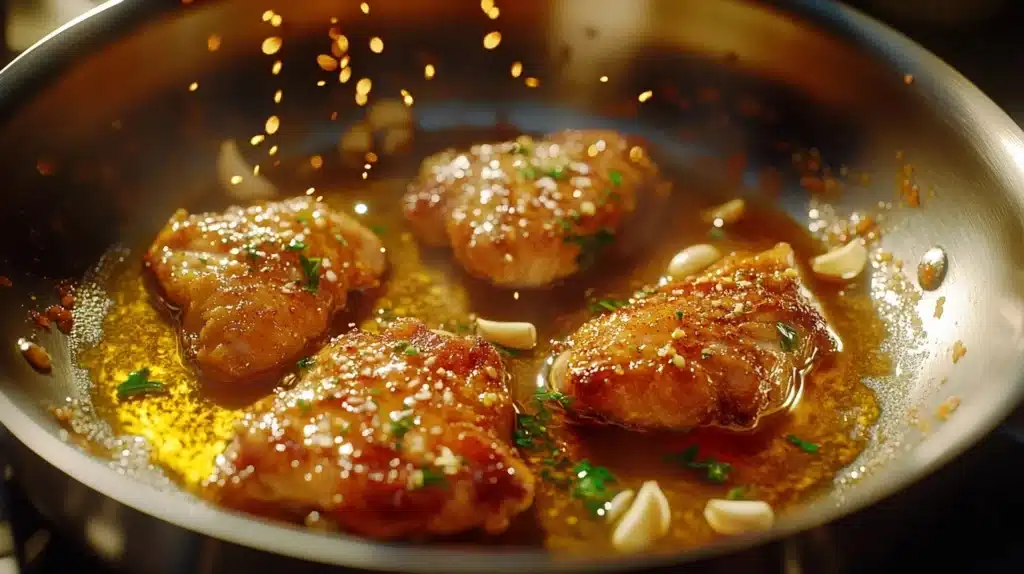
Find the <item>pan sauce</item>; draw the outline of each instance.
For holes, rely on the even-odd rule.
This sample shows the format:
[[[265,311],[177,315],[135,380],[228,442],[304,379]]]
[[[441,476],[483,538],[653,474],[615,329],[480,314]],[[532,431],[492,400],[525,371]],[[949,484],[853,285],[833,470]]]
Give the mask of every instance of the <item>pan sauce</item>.
[[[645,284],[655,283],[676,251],[696,243],[711,243],[725,253],[735,249],[763,250],[782,240],[792,244],[807,285],[817,296],[833,329],[843,341],[843,350],[807,376],[799,402],[787,413],[769,417],[755,432],[740,434],[705,428],[683,434],[657,433],[637,434],[614,429],[574,429],[556,418],[552,433],[573,461],[584,460],[607,467],[618,480],[610,488],[637,490],[644,480],[657,480],[673,511],[670,531],[655,548],[673,549],[705,543],[716,537],[701,514],[709,498],[725,498],[729,490],[742,486],[747,497],[768,502],[777,512],[827,483],[863,449],[879,413],[873,393],[861,383],[861,377],[888,375],[888,361],[878,350],[885,335],[863,281],[841,287],[814,281],[805,262],[822,250],[803,229],[779,212],[750,200],[741,222],[716,231],[701,220],[701,211],[730,197],[719,189],[695,189],[679,176],[668,210],[672,215],[642,252],[633,258],[602,258],[595,267],[550,290],[501,290],[467,276],[444,250],[421,249],[406,228],[399,205],[406,181],[383,180],[324,194],[333,207],[357,214],[383,238],[392,270],[380,289],[352,297],[349,308],[335,321],[335,333],[355,326],[374,331],[398,316],[418,317],[433,327],[466,333],[475,314],[489,319],[527,321],[537,325],[539,344],[535,350],[506,358],[519,402],[527,405],[555,341],[563,339],[594,314],[593,303],[603,298],[626,299]],[[113,304],[103,324],[103,339],[78,357],[93,379],[92,400],[96,413],[119,434],[141,435],[151,444],[154,461],[186,488],[194,491],[211,472],[215,455],[224,447],[244,406],[272,389],[253,389],[243,397],[209,396],[200,386],[190,366],[182,361],[173,324],[155,308],[137,255],[113,276],[107,290]],[[542,456],[525,455],[541,481],[533,509],[518,518],[507,533],[497,538],[472,535],[472,540],[508,544],[541,544],[562,551],[611,551],[611,527],[570,496],[559,475],[548,470]],[[733,465],[727,482],[711,483],[701,474],[664,459],[697,444],[701,458],[710,456]],[[127,401],[117,399],[117,388],[131,372],[147,366],[168,391]],[[792,435],[819,446],[816,453],[808,453],[786,439]]]

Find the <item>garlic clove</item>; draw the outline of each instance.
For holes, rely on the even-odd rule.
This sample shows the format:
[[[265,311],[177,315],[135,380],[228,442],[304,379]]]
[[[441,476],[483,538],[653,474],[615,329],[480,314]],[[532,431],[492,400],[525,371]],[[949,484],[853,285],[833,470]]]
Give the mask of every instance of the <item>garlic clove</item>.
[[[669,503],[655,481],[647,481],[641,487],[634,500],[617,525],[613,533],[612,540],[613,547],[620,552],[637,552],[648,548],[668,532],[671,519]]]
[[[476,323],[478,334],[489,342],[515,349],[528,350],[536,346],[537,340],[536,328],[532,323],[524,322],[506,322],[494,321],[478,318]]]
[[[860,240],[854,240],[844,246],[834,249],[825,254],[812,258],[811,265],[813,272],[818,276],[825,279],[837,281],[848,281],[859,275],[865,267],[868,259],[868,253],[867,249]]]
[[[607,507],[605,516],[606,522],[613,525],[623,513],[629,508],[635,497],[635,492],[630,489],[622,490],[612,498]]]
[[[726,535],[734,535],[767,530],[771,528],[774,522],[774,513],[770,505],[762,501],[712,499],[705,505],[704,516],[708,523],[715,532]]]
[[[745,211],[745,201],[742,199],[734,199],[708,210],[704,214],[704,220],[709,223],[715,223],[718,219],[723,224],[729,224],[734,223],[741,219]]]
[[[667,273],[674,279],[681,279],[697,273],[719,260],[722,256],[721,252],[712,245],[704,244],[696,244],[682,250],[673,257],[668,266]]]

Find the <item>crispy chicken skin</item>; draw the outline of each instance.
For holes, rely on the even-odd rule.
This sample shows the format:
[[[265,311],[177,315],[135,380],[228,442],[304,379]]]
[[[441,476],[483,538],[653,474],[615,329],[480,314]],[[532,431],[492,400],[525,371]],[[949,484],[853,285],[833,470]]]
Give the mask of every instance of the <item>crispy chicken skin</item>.
[[[281,368],[290,367],[326,334],[331,316],[346,305],[347,291],[373,287],[387,267],[378,237],[353,219],[310,198],[301,197],[244,208],[234,206],[221,213],[190,214],[180,209],[158,235],[144,259],[168,304],[180,311],[183,346],[188,357],[196,362],[205,380],[216,383],[245,383],[280,374]]]
[[[668,190],[646,152],[616,132],[597,130],[583,131],[565,130],[536,141],[524,136],[515,141],[475,145],[469,151],[447,150],[430,157],[422,163],[418,180],[409,186],[404,206],[406,216],[420,240],[434,246],[450,245],[456,258],[469,273],[503,287],[539,287],[568,276],[589,264],[605,244],[612,242],[645,195]]]
[[[514,425],[513,403],[506,388],[506,372],[497,351],[482,339],[457,337],[430,331],[418,320],[402,320],[380,335],[354,331],[335,339],[314,357],[295,387],[256,406],[241,422],[236,436],[218,460],[205,492],[210,498],[228,506],[273,517],[375,538],[405,538],[447,534],[480,527],[491,533],[504,531],[511,518],[532,505],[535,479],[509,443]]]
[[[557,359],[552,370],[552,384],[573,398],[572,409],[580,419],[638,428],[682,430],[706,425],[746,429],[754,427],[761,416],[787,406],[797,389],[799,373],[815,359],[835,351],[837,343],[803,286],[794,265],[791,246],[782,243],[760,254],[732,254],[699,276],[661,286],[653,293],[611,313],[590,320],[571,337],[570,348]]]

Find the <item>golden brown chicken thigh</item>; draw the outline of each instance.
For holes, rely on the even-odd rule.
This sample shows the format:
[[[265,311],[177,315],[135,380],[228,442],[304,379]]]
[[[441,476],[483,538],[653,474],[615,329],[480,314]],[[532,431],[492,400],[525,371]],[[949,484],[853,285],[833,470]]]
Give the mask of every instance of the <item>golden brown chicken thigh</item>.
[[[381,335],[355,331],[337,338],[312,358],[296,386],[256,406],[242,421],[236,436],[219,459],[205,491],[210,498],[228,506],[273,517],[378,538],[417,537],[453,533],[477,527],[496,533],[505,529],[512,517],[531,506],[535,479],[509,443],[514,425],[513,403],[506,388],[506,372],[497,351],[482,339],[457,337],[430,331],[420,321],[400,320]]]
[[[702,426],[752,428],[761,416],[787,406],[798,388],[800,373],[816,359],[835,351],[837,343],[800,281],[790,246],[783,243],[760,254],[733,254],[699,276],[661,286],[657,291],[626,306],[587,322],[570,338],[570,348],[555,361],[552,370],[552,385],[573,398],[571,407],[580,419],[640,428],[681,430]]]
[[[282,368],[289,368],[326,334],[331,316],[346,305],[348,291],[373,287],[387,266],[378,237],[353,219],[311,198],[303,197],[244,208],[234,206],[221,213],[193,214],[180,209],[157,236],[144,261],[153,274],[167,303],[181,313],[182,338],[187,356],[195,361],[206,380],[218,383],[244,383],[279,374]]]
[[[667,191],[667,184],[658,178],[658,171],[643,149],[616,132],[596,130],[584,131],[566,130],[535,141],[525,136],[515,141],[476,145],[467,151],[447,150],[424,160],[417,180],[405,195],[405,215],[422,242],[437,246],[450,245],[457,260],[473,275],[505,287],[539,287],[570,275],[592,262],[606,244],[613,242],[645,196]]]

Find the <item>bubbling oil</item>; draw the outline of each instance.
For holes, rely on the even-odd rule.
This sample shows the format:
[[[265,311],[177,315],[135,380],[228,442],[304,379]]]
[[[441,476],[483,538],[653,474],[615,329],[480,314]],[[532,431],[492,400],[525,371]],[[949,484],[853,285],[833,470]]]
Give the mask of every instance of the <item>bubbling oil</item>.
[[[701,514],[709,498],[724,498],[729,490],[740,486],[747,496],[766,501],[778,511],[799,502],[826,484],[863,450],[880,412],[873,393],[861,382],[863,377],[888,375],[889,361],[878,351],[886,333],[864,285],[837,286],[819,283],[802,268],[802,275],[843,343],[843,350],[816,367],[806,378],[799,402],[789,411],[766,418],[755,431],[743,433],[701,428],[687,433],[635,433],[616,429],[576,427],[562,419],[551,427],[552,435],[576,459],[607,467],[616,477],[614,488],[638,489],[643,480],[657,480],[672,508],[672,527],[655,550],[673,550],[707,543],[715,536]],[[381,288],[358,295],[332,328],[337,334],[356,327],[375,332],[399,317],[417,317],[433,327],[468,333],[474,317],[532,322],[537,328],[539,344],[533,351],[506,358],[518,401],[527,404],[554,346],[595,314],[587,303],[602,297],[623,299],[658,280],[674,253],[694,243],[711,243],[722,251],[766,249],[781,241],[790,243],[802,263],[821,250],[804,229],[770,206],[751,201],[741,222],[718,228],[701,221],[701,211],[729,197],[719,189],[693,189],[678,185],[663,212],[669,214],[655,237],[630,255],[601,258],[596,266],[548,289],[501,290],[464,274],[446,250],[421,248],[405,227],[400,208],[405,180],[381,180],[324,196],[332,208],[355,213],[382,237],[392,269]],[[114,275],[106,289],[114,303],[104,321],[102,339],[78,358],[93,380],[92,399],[96,411],[117,433],[143,436],[151,443],[154,461],[189,490],[196,490],[212,469],[215,457],[224,447],[245,407],[226,405],[205,393],[191,366],[182,361],[174,321],[159,311],[147,286],[139,256]],[[553,550],[572,552],[611,552],[609,526],[593,515],[561,485],[541,478],[536,503],[503,537],[471,537],[475,540],[519,544],[542,544]],[[720,484],[665,459],[697,444],[701,458],[710,456],[733,465],[727,482]],[[117,386],[133,371],[146,366],[168,392],[128,401],[117,400]],[[816,453],[805,452],[787,440],[791,435],[820,446]],[[544,458],[525,455],[539,477],[547,476]]]

